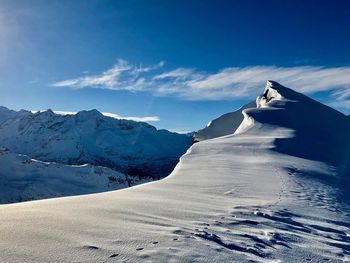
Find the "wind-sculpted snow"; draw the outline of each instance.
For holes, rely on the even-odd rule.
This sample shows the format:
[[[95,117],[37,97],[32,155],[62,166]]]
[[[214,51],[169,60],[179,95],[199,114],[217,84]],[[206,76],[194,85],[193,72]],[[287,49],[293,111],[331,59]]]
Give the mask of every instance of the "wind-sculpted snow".
[[[350,169],[349,165],[350,159],[350,123],[347,116],[331,108],[283,86],[275,82],[269,81],[263,95],[258,97],[257,102],[258,108],[243,110],[246,117],[246,121],[250,122],[249,118],[254,120],[253,129],[258,130],[269,125],[287,128],[293,130],[293,135],[288,138],[276,138],[274,145],[276,151],[287,154],[312,160],[321,161],[327,163],[336,167],[337,171],[336,175],[339,179],[339,183],[350,180]],[[246,126],[244,121],[241,126]],[[249,129],[249,124],[246,128]]]
[[[210,121],[208,125],[204,128],[195,133],[194,137],[194,141],[201,141],[205,140],[219,137],[231,134],[233,134],[243,121],[243,117],[242,110],[249,108],[255,108],[256,106],[255,102],[250,102],[237,110],[233,112],[227,113],[214,120]]]
[[[334,117],[333,127],[346,127],[340,114],[299,94],[274,83],[268,83],[268,89],[275,89],[263,94],[263,101],[257,109],[246,109],[244,120],[237,133],[195,143],[183,157],[170,176],[162,180],[122,190],[97,194],[47,200],[0,206],[0,261],[7,262],[341,262],[350,260],[350,207],[346,189],[337,183],[344,166],[340,160],[348,160],[343,155],[347,146],[346,142],[341,146],[336,139],[336,133],[329,138],[336,143],[325,142],[332,153],[339,151],[337,163],[327,154],[316,155],[317,151],[326,150],[317,143],[320,137],[311,138],[310,134],[304,135],[298,129],[326,133],[337,129],[325,127],[333,120],[318,121],[307,114],[315,113]],[[294,123],[290,125],[289,121],[302,122],[307,118],[315,124]],[[292,112],[303,108],[303,117],[300,111]],[[296,148],[291,147],[297,141]],[[280,96],[272,97],[277,92]]]

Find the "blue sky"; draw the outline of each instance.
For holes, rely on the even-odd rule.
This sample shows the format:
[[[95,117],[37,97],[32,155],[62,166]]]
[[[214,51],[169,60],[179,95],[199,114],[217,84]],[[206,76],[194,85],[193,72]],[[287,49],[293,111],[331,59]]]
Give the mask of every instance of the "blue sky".
[[[92,108],[126,117],[147,117],[155,127],[184,131],[195,130],[204,126],[210,119],[232,110],[253,99],[261,92],[267,79],[274,79],[285,85],[305,93],[346,113],[350,112],[350,1],[287,1],[201,1],[197,0],[189,1],[125,1],[88,0],[82,1],[0,0],[0,104],[13,109],[29,109],[34,110],[50,108],[63,111],[75,111]]]

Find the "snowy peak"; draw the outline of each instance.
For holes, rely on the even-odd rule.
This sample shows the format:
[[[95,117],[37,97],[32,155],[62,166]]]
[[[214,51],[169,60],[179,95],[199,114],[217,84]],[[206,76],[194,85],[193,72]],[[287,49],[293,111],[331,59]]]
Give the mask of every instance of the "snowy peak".
[[[30,115],[32,115],[33,114],[29,111],[23,110],[17,111],[11,110],[5,107],[1,106],[0,107],[0,125],[10,119],[14,119],[19,118]]]
[[[286,154],[299,157],[322,162],[332,165],[337,169],[338,175],[346,177],[349,170],[350,158],[349,159],[350,139],[348,135],[350,130],[350,123],[347,116],[329,107],[306,96],[282,85],[274,81],[268,80],[263,92],[256,100],[256,106],[251,103],[246,105],[234,112],[223,115],[209,123],[207,127],[197,132],[193,138],[197,141],[201,141],[228,135],[240,136],[250,134],[260,134],[268,130],[271,134],[275,134],[279,129],[290,134],[288,138],[274,138],[273,150]]]
[[[82,111],[80,111],[75,115],[80,119],[95,119],[102,118],[105,116],[102,113],[95,109],[91,109],[93,110],[84,111],[86,110]]]
[[[301,101],[309,103],[313,103],[322,104],[316,101],[315,101],[308,97],[292,89],[286,87],[282,85],[275,81],[269,80],[268,80],[266,84],[266,86],[262,94],[258,96],[256,100],[257,108],[261,108],[266,107],[270,105],[270,103],[275,103],[278,101],[284,100],[297,101],[301,102]]]
[[[348,135],[350,130],[350,123],[345,115],[325,105],[291,89],[285,87],[274,81],[268,81],[265,89],[262,95],[258,96],[257,100],[257,108],[253,109],[247,109],[243,111],[245,117],[236,134],[260,132],[265,129],[272,130],[284,129],[290,132],[290,138],[286,138],[282,139],[276,138],[274,142],[274,150],[287,154],[308,159],[327,163],[332,165],[338,170],[338,175],[347,177],[350,161],[349,157],[350,139]]]
[[[276,81],[268,80],[265,88],[262,94],[256,98],[257,108],[268,106],[278,107],[278,105],[285,108],[286,102],[293,103],[300,103],[304,104],[311,110],[315,109],[320,107],[329,109],[326,111],[331,111],[336,114],[340,115],[344,115],[344,114],[307,96],[292,89],[284,86],[277,82]],[[283,103],[280,102],[283,101]]]
[[[247,121],[241,125],[244,119],[246,109],[263,108],[268,107],[270,103],[275,102],[284,98],[292,99],[304,95],[299,94],[292,90],[287,88],[272,80],[268,80],[265,88],[263,94],[262,94],[256,98],[255,102],[251,102],[243,106],[237,110],[233,112],[227,113],[209,122],[209,124],[204,128],[198,131],[194,136],[194,142],[196,142],[219,137],[228,135],[236,133],[236,134],[240,133],[244,130],[249,126],[247,122],[248,118],[250,124],[253,120],[247,117]],[[239,126],[241,128],[238,130]]]
[[[266,86],[265,90],[264,90],[263,94],[257,97],[256,102],[257,108],[265,107],[270,101],[276,99],[282,99],[281,90],[283,94],[283,89],[287,89],[275,81],[268,80]]]
[[[16,115],[16,111],[14,111],[2,106],[0,106],[0,125],[3,121],[4,122],[8,119],[14,117]]]
[[[50,109],[48,110],[25,114],[8,110],[3,110],[6,114],[0,114],[0,120],[4,120],[0,124],[0,146],[6,146],[12,153],[23,154],[42,161],[58,162],[64,164],[73,164],[77,165],[87,163],[113,168],[124,173],[137,175],[141,173],[146,176],[157,178],[163,177],[169,174],[182,154],[186,152],[191,143],[191,137],[174,133],[164,130],[158,130],[154,127],[146,123],[108,117],[96,110],[82,111],[75,114],[59,115]]]
[[[251,102],[243,106],[237,110],[233,112],[227,113],[209,122],[209,124],[204,128],[198,131],[194,136],[194,142],[196,142],[219,137],[228,135],[236,133],[236,134],[241,133],[244,131],[252,124],[253,120],[251,117],[247,116],[246,120],[243,124],[246,109],[265,108],[271,106],[278,107],[281,101],[307,101],[310,103],[314,103],[311,99],[284,86],[272,80],[268,80],[265,88],[262,94],[256,98],[255,102]]]

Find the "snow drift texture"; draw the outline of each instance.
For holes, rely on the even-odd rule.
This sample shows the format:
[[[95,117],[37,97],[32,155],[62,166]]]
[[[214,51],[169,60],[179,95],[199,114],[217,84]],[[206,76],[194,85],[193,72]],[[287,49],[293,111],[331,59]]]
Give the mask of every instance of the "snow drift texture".
[[[169,177],[159,181],[122,190],[90,195],[45,200],[0,206],[0,261],[7,262],[204,262],[341,262],[350,260],[350,208],[347,196],[349,188],[343,187],[348,180],[348,140],[346,134],[349,130],[347,118],[334,110],[274,82],[268,82],[266,89],[258,98],[256,107],[243,110],[243,120],[234,134],[201,141],[193,145]]]
[[[233,112],[227,113],[213,120],[208,123],[207,127],[204,128],[195,133],[194,137],[194,141],[196,142],[214,138],[232,134],[234,133],[242,122],[244,117],[242,113],[243,110],[249,108],[256,108],[256,102],[250,102],[237,110]]]

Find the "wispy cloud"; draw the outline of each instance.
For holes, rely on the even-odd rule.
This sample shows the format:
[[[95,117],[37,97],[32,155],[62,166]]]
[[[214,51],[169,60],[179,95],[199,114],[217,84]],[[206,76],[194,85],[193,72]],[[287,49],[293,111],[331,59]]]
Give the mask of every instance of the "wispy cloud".
[[[123,119],[136,121],[147,122],[156,122],[160,121],[160,118],[158,116],[154,116],[138,117],[124,117],[117,114],[105,112],[103,112],[101,113],[105,116],[111,117],[117,119]]]
[[[160,118],[158,116],[154,116],[136,117],[137,116],[129,117],[125,117],[118,114],[106,112],[101,112],[104,116],[111,117],[111,118],[120,119],[131,120],[141,122],[156,122],[160,121]],[[53,112],[60,115],[74,115],[78,113],[74,111],[64,111],[54,110]],[[39,112],[44,112],[48,110],[33,110],[30,112],[34,113]]]
[[[233,68],[226,68],[214,74],[197,73],[179,77],[173,77],[155,89],[161,95],[176,95],[185,99],[190,99],[194,100],[198,99],[213,100],[243,98],[255,95],[260,92],[263,87],[266,80],[271,79],[279,82],[284,85],[305,93],[313,93],[322,91],[333,90],[334,95],[337,90],[339,95],[346,91],[350,94],[350,67],[329,68],[306,66],[298,67],[253,66],[255,67]]]
[[[339,100],[335,99],[337,100],[329,101],[327,104],[332,107],[342,109],[350,109],[350,99],[346,99],[342,100],[344,99]]]
[[[151,92],[157,96],[173,96],[188,100],[224,100],[246,98],[252,96],[256,96],[264,86],[265,82],[269,79],[277,81],[284,85],[299,91],[310,94],[322,91],[330,91],[333,97],[340,101],[350,97],[350,67],[328,67],[304,66],[288,67],[266,66],[235,67],[225,68],[213,73],[200,71],[192,68],[177,68],[169,70],[164,69],[164,62],[151,66],[145,67],[132,65],[124,60],[120,60],[111,68],[100,74],[80,77],[61,81],[53,84],[54,87],[87,88],[96,88],[118,90],[126,90],[136,92],[146,91]]]
[[[184,134],[189,134],[194,131],[179,129],[170,129],[168,130],[175,133]]]
[[[149,72],[157,69],[163,67],[164,62],[162,61],[155,65],[148,67],[132,65],[126,61],[121,59],[118,59],[117,63],[111,68],[105,71],[100,74],[80,77],[61,81],[52,84],[53,87],[67,87],[79,89],[80,88],[100,88],[105,89],[118,90],[139,91],[144,89],[145,85],[145,79],[142,77]]]
[[[183,79],[183,80],[187,79],[193,75],[195,75],[195,70],[193,69],[181,68],[177,68],[177,69],[162,73],[153,77],[154,80],[173,79]]]

